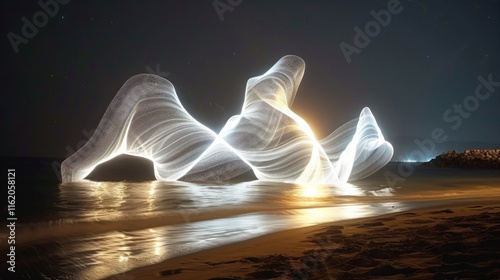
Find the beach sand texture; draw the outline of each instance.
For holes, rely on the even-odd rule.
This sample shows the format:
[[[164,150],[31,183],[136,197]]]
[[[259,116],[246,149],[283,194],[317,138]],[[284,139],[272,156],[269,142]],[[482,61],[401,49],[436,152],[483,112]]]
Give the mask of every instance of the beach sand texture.
[[[454,202],[450,205],[391,214],[375,217],[344,221],[285,231],[168,260],[161,263],[126,272],[122,276],[136,280],[141,279],[336,279],[500,279],[500,203],[497,196],[492,196],[481,201],[462,200]]]

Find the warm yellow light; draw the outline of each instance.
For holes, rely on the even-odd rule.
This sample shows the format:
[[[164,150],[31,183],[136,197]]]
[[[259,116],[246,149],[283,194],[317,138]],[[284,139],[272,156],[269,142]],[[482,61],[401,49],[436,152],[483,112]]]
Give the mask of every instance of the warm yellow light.
[[[300,191],[300,195],[303,197],[310,198],[315,198],[329,196],[330,192],[328,187],[324,185],[310,184],[299,184]]]
[[[155,241],[155,246],[154,253],[156,256],[160,255],[161,249],[161,243],[157,241],[156,243]]]

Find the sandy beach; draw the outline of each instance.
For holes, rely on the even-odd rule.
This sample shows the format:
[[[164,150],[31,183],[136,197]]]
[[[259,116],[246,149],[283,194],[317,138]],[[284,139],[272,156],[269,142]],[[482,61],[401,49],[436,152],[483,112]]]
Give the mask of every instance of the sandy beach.
[[[170,259],[154,265],[138,268],[107,279],[246,279],[500,279],[500,197],[498,193],[488,197],[451,200],[444,206],[421,209],[367,218],[343,221],[275,233],[240,242]]]

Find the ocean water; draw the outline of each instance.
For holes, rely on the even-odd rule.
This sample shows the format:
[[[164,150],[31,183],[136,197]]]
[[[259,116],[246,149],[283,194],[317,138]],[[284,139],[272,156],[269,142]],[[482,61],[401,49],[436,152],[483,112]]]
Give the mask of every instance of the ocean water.
[[[315,185],[254,181],[234,183],[200,183],[144,181],[85,181],[67,184],[33,175],[42,172],[33,167],[16,167],[16,176],[31,178],[18,180],[16,187],[16,273],[8,272],[6,266],[2,267],[2,279],[98,279],[121,273],[116,279],[134,279],[126,272],[134,268],[160,262],[173,257],[284,230],[314,225],[327,222],[373,216],[446,203],[453,198],[472,198],[490,193],[500,193],[500,172],[493,170],[472,170],[442,169],[413,165],[414,172],[410,175],[397,163],[392,163],[370,177],[360,181],[347,184]],[[0,249],[5,259],[8,248],[3,237]],[[31,171],[32,177],[28,176],[27,170]]]

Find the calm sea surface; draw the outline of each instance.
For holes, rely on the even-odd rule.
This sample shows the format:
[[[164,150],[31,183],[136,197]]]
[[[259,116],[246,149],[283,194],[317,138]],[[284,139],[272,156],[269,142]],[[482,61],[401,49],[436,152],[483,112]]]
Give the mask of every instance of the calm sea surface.
[[[2,266],[2,279],[97,279],[116,274],[120,274],[136,267],[152,264],[177,256],[274,232],[334,221],[379,215],[433,205],[445,204],[448,199],[479,196],[492,192],[500,193],[500,172],[491,170],[480,170],[437,169],[426,167],[416,167],[414,173],[390,187],[393,174],[402,177],[395,162],[367,179],[349,184],[315,185],[305,185],[256,181],[228,184],[196,184],[192,183],[147,181],[141,182],[104,182],[86,181],[68,184],[33,179],[17,181],[16,225],[16,273],[10,273]],[[7,250],[5,238],[2,237],[1,250],[5,260]],[[16,176],[29,176],[19,167]]]

